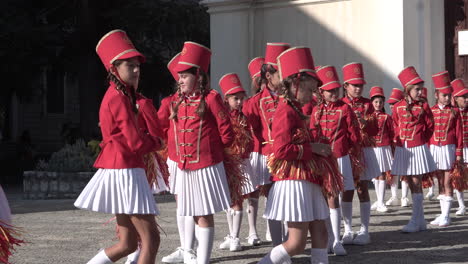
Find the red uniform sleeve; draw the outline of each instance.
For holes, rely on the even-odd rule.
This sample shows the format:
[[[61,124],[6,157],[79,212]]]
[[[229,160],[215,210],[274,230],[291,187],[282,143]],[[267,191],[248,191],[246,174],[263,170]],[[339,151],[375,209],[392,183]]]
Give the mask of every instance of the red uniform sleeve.
[[[170,121],[169,119],[171,111],[170,106],[171,108],[171,101],[169,97],[165,97],[161,102],[160,108],[159,109],[157,113],[158,118],[160,127],[161,127],[161,131],[162,137],[165,142],[167,142],[168,132],[168,130],[170,126]]]
[[[456,156],[463,156],[463,130],[462,119],[459,111],[455,111],[455,117],[456,123],[455,121],[456,129],[455,133],[456,139]]]
[[[426,127],[425,132],[426,142],[429,142],[431,137],[432,137],[434,130],[434,120],[432,111],[427,103],[424,103],[423,106],[424,113],[424,117],[425,127]]]
[[[125,142],[132,152],[140,154],[145,154],[153,150],[155,146],[155,144],[151,138],[143,133],[140,132],[137,125],[137,117],[132,110],[130,102],[126,97],[120,96],[116,96],[109,100],[108,106],[117,125],[117,126],[122,132],[127,142]]]
[[[272,126],[273,150],[275,158],[286,160],[308,160],[312,159],[312,148],[310,142],[303,144],[293,144],[292,141],[296,128],[295,124],[296,120],[300,119],[297,113],[290,107],[283,107],[280,109],[278,108],[275,114],[275,121]]]
[[[234,134],[231,123],[229,114],[223,102],[219,93],[215,93],[215,95],[211,97],[213,99],[207,99],[210,110],[215,118],[220,136],[225,148],[228,147],[233,143],[234,139]]]

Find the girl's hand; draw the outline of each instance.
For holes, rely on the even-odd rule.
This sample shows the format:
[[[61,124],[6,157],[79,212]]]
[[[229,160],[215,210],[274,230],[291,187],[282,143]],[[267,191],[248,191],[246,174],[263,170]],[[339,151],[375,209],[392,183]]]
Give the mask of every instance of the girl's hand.
[[[330,145],[321,143],[311,143],[312,151],[313,152],[319,155],[326,157],[331,155],[331,149]]]
[[[457,156],[456,160],[458,161],[462,161],[462,156]]]

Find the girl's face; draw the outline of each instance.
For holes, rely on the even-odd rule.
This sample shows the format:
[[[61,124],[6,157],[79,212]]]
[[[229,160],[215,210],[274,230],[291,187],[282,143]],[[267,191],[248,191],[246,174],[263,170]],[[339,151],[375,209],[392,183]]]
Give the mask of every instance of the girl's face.
[[[468,94],[463,95],[465,96],[458,96],[453,99],[455,99],[455,103],[456,103],[458,107],[463,109],[467,107],[468,105]]]
[[[328,90],[322,90],[323,99],[327,102],[334,102],[338,101],[339,97],[339,88],[334,88],[336,89]]]
[[[297,88],[294,84],[293,86],[292,93],[296,94],[296,89],[300,89],[297,91],[297,95],[296,99],[303,105],[307,104],[308,103],[312,100],[312,97],[313,91],[317,91],[318,81],[312,78],[308,78],[308,79],[301,81],[298,87]]]
[[[246,96],[245,92],[240,92],[227,96],[226,100],[230,108],[230,110],[241,110],[243,101],[244,100]]]
[[[268,86],[272,91],[276,92],[280,86],[281,85],[281,81],[279,76],[279,72],[277,70],[276,72],[272,74],[268,72],[266,73],[266,77],[268,81]]]
[[[451,94],[449,93],[447,94],[439,92],[436,92],[435,95],[436,99],[439,104],[444,105],[446,106],[450,104],[451,100]]]
[[[424,85],[420,83],[420,84],[413,85],[415,86],[408,92],[410,98],[414,101],[420,101],[421,99],[422,92],[423,86]]]
[[[362,95],[364,85],[362,84],[357,85],[359,84],[354,85],[352,84],[346,83],[344,86],[347,92],[347,95],[352,98],[360,98]]]
[[[394,103],[390,103],[389,105],[390,109],[390,111],[393,111],[394,105]]]
[[[382,110],[384,106],[384,101],[382,97],[375,97],[372,101],[373,106],[376,111],[382,111]]]
[[[121,80],[127,84],[130,85],[136,89],[138,88],[140,73],[140,61],[138,57],[133,57],[128,59],[122,60],[119,64],[115,66],[115,68]]]
[[[193,74],[186,71],[184,72],[182,72],[178,73],[179,77],[179,81],[178,82],[181,92],[185,94],[189,94],[193,92],[195,87],[196,81],[196,75]]]

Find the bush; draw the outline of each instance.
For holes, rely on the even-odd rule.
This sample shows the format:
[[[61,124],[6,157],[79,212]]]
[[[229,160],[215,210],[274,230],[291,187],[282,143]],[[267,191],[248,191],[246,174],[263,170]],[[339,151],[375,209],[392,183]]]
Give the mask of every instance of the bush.
[[[74,144],[67,144],[61,149],[53,154],[48,162],[41,160],[37,163],[36,170],[45,171],[70,172],[91,172],[97,170],[93,167],[95,156],[93,152],[82,139],[78,139]]]

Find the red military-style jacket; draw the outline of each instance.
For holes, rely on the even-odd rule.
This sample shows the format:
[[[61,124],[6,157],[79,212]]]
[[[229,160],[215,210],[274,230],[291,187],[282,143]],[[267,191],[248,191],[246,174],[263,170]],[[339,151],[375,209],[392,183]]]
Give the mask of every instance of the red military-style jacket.
[[[437,103],[431,108],[434,120],[434,131],[430,139],[429,144],[432,145],[443,146],[453,144],[456,146],[456,156],[463,156],[463,126],[462,121],[459,110],[457,110],[451,106],[444,106],[442,110]]]
[[[271,128],[278,101],[278,96],[273,94],[265,85],[262,90],[250,98],[243,106],[243,112],[247,118],[249,123],[252,128],[254,141],[254,147],[253,152],[258,152],[265,156],[272,152],[271,145],[272,147],[272,141]]]
[[[182,102],[179,106],[175,123],[175,132],[174,139],[178,158],[177,160],[179,168],[189,170],[195,170],[211,166],[223,161],[224,159],[223,149],[230,146],[234,140],[234,136],[230,120],[229,114],[218,92],[212,90],[205,96],[206,108],[204,116],[200,117],[196,112],[201,100],[201,94],[190,96],[184,96]]]
[[[311,115],[310,126],[311,131],[314,142],[328,144],[331,146],[334,157],[339,158],[348,155],[351,147],[361,142],[361,138],[358,121],[354,113],[349,105],[340,100],[336,102],[330,102],[326,104],[321,104],[314,107]]]
[[[378,131],[378,125],[376,120],[371,117],[374,112],[374,108],[372,104],[370,99],[362,97],[356,98],[351,98],[347,97],[342,98],[342,101],[351,106],[352,109],[358,118],[359,122],[359,117],[367,120],[366,124],[361,124],[361,128],[365,133],[369,137],[373,137],[377,135]],[[372,147],[374,146],[362,144],[362,147]],[[368,141],[363,138],[363,142],[368,142]]]
[[[242,159],[246,159],[250,157],[250,153],[252,152],[254,147],[253,143],[252,132],[247,120],[245,116],[242,111],[236,110],[230,110],[230,116],[232,127],[233,127],[235,140],[233,141],[238,145],[242,145],[242,150],[240,154]],[[240,149],[240,146],[236,146],[236,149]]]
[[[162,99],[160,107],[157,113],[162,132],[162,137],[166,143],[167,147],[168,158],[173,161],[177,161],[178,160],[175,142],[175,124],[174,120],[170,120],[169,118],[171,114],[171,107],[177,103],[177,93],[169,96]]]
[[[423,102],[415,102],[409,103],[405,100],[402,100],[394,105],[392,116],[395,130],[394,131],[394,142],[397,146],[402,147],[404,146],[410,148],[420,146],[429,142],[434,130],[434,121],[432,112],[427,103]],[[408,109],[409,106],[412,109]]]
[[[115,88],[115,84],[111,83],[104,96],[100,106],[99,115],[100,126],[103,139],[101,145],[101,150],[94,164],[96,168],[114,169],[135,168],[145,168],[143,161],[143,155],[161,147],[159,140],[155,141],[153,137],[139,128],[136,114],[132,111],[132,107],[129,98]]]
[[[375,110],[374,115],[376,117],[378,124],[378,132],[376,136],[374,136],[375,142],[377,147],[390,146],[393,142],[394,135],[393,120],[391,116],[391,115],[385,113],[380,111],[376,111]]]
[[[468,108],[461,109],[459,108],[458,110],[462,119],[463,138],[463,146],[464,148],[468,148]]]
[[[305,120],[302,120],[298,113],[287,103],[286,99],[279,97],[279,101],[272,128],[272,141],[273,139],[272,150],[276,159],[287,160],[291,161],[298,160],[309,160],[313,158],[311,140]],[[302,130],[309,135],[303,144],[296,144],[292,143],[294,135],[298,130]],[[272,175],[273,181],[284,180],[292,179],[290,178],[284,178],[280,179]],[[300,105],[297,103],[298,109],[301,109]]]

